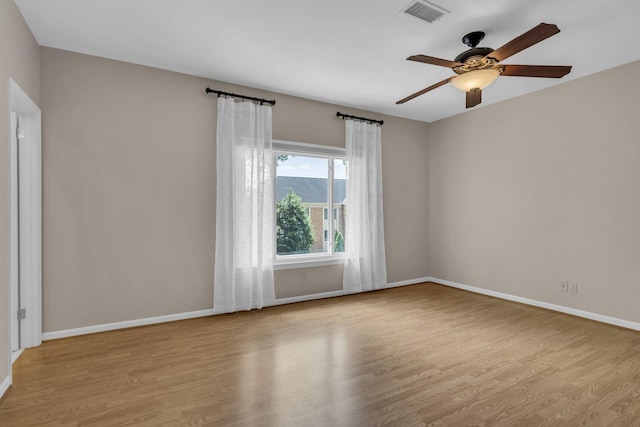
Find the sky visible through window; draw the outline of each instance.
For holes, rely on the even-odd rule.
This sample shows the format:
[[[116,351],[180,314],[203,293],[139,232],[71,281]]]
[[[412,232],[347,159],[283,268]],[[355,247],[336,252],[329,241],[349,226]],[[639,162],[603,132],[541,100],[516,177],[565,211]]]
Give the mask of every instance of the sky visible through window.
[[[285,162],[281,162],[278,167],[278,176],[291,176],[300,177],[323,178],[327,178],[327,162],[326,158],[320,158],[301,156],[290,156]],[[335,179],[346,179],[346,172],[344,163],[339,160],[334,163],[334,175]]]

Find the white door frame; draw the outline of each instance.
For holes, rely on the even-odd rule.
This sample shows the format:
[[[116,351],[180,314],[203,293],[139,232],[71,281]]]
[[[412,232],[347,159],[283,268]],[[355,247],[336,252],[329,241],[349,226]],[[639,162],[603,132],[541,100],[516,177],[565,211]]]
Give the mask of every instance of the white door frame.
[[[16,159],[18,158],[17,149],[17,132],[19,116],[16,112],[10,110],[9,147],[9,160],[10,168],[8,177],[10,186],[9,197],[9,204],[10,208],[9,219],[10,224],[14,223],[19,211],[18,205],[19,203],[17,187],[18,187],[19,173],[16,169],[17,165]],[[19,225],[16,227],[10,227],[9,242],[10,242],[8,271],[10,275],[9,280],[9,294],[10,298],[9,309],[9,313],[17,313],[21,306],[20,302],[19,279],[19,268],[17,268],[19,261],[19,236],[17,236]],[[10,342],[13,362],[20,355],[21,349],[20,325],[13,318],[9,323],[11,330]]]
[[[11,172],[9,177],[10,223],[9,259],[17,259],[10,255],[16,246],[12,239],[18,235],[18,222],[20,226],[20,308],[26,309],[26,317],[22,320],[20,337],[22,349],[41,345],[42,338],[42,218],[41,123],[41,112],[38,107],[13,79],[9,78],[9,123],[13,111],[20,116],[20,148],[20,203],[19,218],[14,218],[16,210],[12,205],[18,198],[14,196],[15,188],[14,182],[16,178]],[[17,160],[15,142],[15,136],[9,135],[9,164],[7,170],[17,171]],[[16,269],[16,265],[9,265],[9,301],[11,301],[13,288],[11,280],[15,280],[17,275],[11,273]],[[8,312],[9,337],[11,337],[12,328],[17,319],[17,313]],[[8,351],[9,355],[9,376],[12,371],[11,343],[9,339]]]

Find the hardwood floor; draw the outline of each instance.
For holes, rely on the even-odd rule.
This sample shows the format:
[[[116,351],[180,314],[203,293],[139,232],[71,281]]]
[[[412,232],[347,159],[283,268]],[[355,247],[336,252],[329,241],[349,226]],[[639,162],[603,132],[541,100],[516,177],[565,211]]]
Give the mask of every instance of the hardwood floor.
[[[14,366],[14,385],[0,405],[0,426],[12,426],[314,426],[427,425],[450,426],[482,425],[501,426],[640,426],[640,332],[630,330],[432,284],[423,284],[381,291],[244,312],[49,341],[37,348],[26,350]]]

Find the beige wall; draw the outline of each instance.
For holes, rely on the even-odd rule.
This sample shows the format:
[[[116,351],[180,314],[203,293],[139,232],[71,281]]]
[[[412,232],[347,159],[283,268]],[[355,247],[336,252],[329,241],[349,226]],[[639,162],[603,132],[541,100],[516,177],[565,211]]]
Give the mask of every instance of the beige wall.
[[[337,291],[342,290],[343,269],[343,265],[333,265],[329,266],[298,269],[275,270],[274,275],[276,286],[277,298],[285,298],[318,293]]]
[[[38,46],[32,34],[24,21],[13,0],[0,0],[0,163],[1,167],[0,180],[0,353],[0,383],[8,374],[8,350],[9,345],[7,312],[8,308],[8,254],[9,206],[8,189],[9,185],[8,164],[8,116],[8,79],[13,78],[35,103],[39,104],[39,55]]]
[[[636,83],[640,70],[640,61],[604,72],[434,123],[429,126],[429,259],[430,275],[438,278],[633,321],[640,322],[640,182],[640,120],[637,103],[640,98],[640,87]],[[579,284],[579,294],[573,295],[559,292],[562,280]]]
[[[273,113],[273,138],[344,147],[344,122],[334,116],[336,111],[384,118],[385,124],[382,130],[388,282],[427,277],[427,165],[426,124],[218,82],[142,66],[41,47],[41,72],[43,123],[43,282],[44,332],[212,308],[215,234],[215,157],[216,97],[204,93],[205,86],[277,100]],[[302,284],[300,270],[276,271],[276,293],[279,298],[336,290],[341,287],[341,267],[306,268],[307,280]]]

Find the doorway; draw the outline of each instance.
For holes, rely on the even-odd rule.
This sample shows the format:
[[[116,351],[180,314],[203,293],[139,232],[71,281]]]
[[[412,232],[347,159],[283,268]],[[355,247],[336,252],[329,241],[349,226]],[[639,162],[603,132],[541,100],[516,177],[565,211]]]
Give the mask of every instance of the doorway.
[[[9,200],[10,204],[9,257],[9,290],[10,366],[17,358],[24,348],[40,345],[42,336],[41,239],[41,113],[39,108],[11,78],[9,82],[10,113],[9,140]]]

